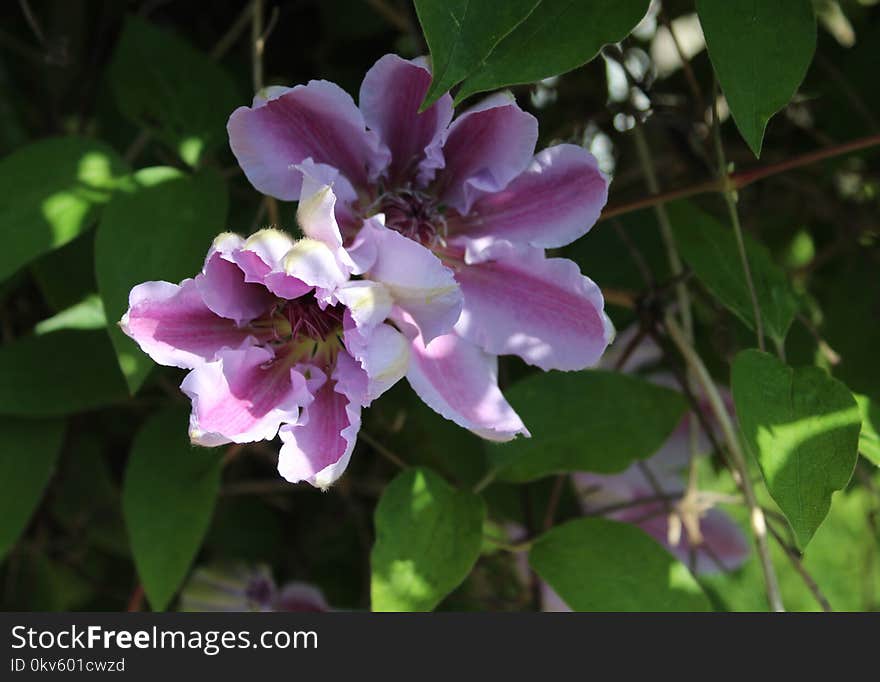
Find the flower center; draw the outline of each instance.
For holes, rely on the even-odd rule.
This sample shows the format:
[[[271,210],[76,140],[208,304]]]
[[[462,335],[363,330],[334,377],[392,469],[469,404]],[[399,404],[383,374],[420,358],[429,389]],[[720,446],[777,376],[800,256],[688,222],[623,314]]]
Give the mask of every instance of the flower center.
[[[444,245],[447,233],[447,227],[442,208],[433,197],[421,191],[409,189],[402,189],[381,195],[378,201],[380,212],[384,213],[386,226],[429,248]]]
[[[269,313],[250,324],[267,343],[277,346],[278,356],[286,356],[292,363],[310,359],[328,365],[333,359],[341,344],[339,337],[343,324],[343,306],[339,304],[321,309],[313,295],[308,295],[292,300],[279,300]]]

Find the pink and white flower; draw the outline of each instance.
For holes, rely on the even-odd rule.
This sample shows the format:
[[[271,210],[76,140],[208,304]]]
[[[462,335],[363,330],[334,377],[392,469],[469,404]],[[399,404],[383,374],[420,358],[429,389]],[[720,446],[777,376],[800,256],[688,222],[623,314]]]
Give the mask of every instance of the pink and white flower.
[[[598,218],[607,197],[607,182],[592,155],[577,145],[561,144],[536,153],[537,121],[504,93],[493,95],[453,119],[452,98],[447,94],[421,113],[419,107],[432,79],[425,62],[386,55],[368,71],[360,89],[360,108],[340,87],[322,80],[290,88],[272,88],[256,96],[252,106],[236,109],[228,123],[230,145],[248,179],[261,192],[285,200],[302,200],[309,174],[320,177],[336,196],[335,215],[354,274],[382,284],[393,300],[392,317],[412,344],[407,379],[423,400],[442,415],[490,440],[508,440],[528,431],[497,387],[497,355],[513,354],[543,369],[577,370],[596,364],[614,334],[599,290],[570,260],[547,257],[545,249],[564,246],[586,233]]]
[[[180,388],[191,398],[190,438],[194,444],[207,446],[258,441],[280,435],[283,442],[279,457],[279,472],[290,482],[306,481],[319,488],[329,487],[347,467],[360,427],[360,410],[403,376],[409,360],[409,341],[386,321],[392,306],[389,293],[378,282],[350,280],[352,266],[333,218],[333,193],[311,174],[306,176],[297,218],[306,237],[296,241],[283,232],[266,228],[247,238],[226,232],[216,238],[197,277],[175,284],[159,281],[137,285],[130,293],[129,308],[119,324],[156,363],[190,369]]]

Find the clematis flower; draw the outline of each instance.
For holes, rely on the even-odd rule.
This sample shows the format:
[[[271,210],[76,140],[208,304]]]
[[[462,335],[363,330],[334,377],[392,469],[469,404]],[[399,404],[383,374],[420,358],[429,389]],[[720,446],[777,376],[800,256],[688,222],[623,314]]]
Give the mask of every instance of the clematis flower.
[[[275,581],[269,568],[264,565],[251,566],[243,563],[236,564],[203,566],[197,569],[182,589],[179,610],[186,612],[324,612],[331,611],[322,592],[315,586],[302,582],[289,582],[279,588]]]
[[[247,239],[228,232],[217,237],[206,258],[201,273],[180,283],[148,282],[134,287],[120,327],[157,363],[191,370],[180,386],[192,402],[190,437],[194,444],[208,446],[273,439],[279,433],[283,443],[279,457],[279,473],[290,482],[307,481],[317,487],[326,488],[346,469],[359,430],[361,409],[404,375],[408,361],[408,339],[385,321],[391,309],[390,295],[377,282],[350,280],[351,263],[335,223],[323,218],[333,211],[333,194],[314,174],[306,177],[297,218],[306,237],[296,241],[280,230],[261,230]]]
[[[452,100],[448,93],[423,112],[418,110],[432,78],[425,61],[385,55],[368,71],[360,89],[359,106],[340,87],[323,80],[288,88],[274,87],[257,95],[251,107],[239,107],[227,123],[231,147],[248,179],[259,191],[283,200],[301,200],[308,173],[319,174],[336,196],[335,214],[354,273],[385,286],[393,301],[392,317],[411,342],[408,382],[428,405],[445,417],[491,440],[508,440],[528,431],[497,387],[497,356],[511,354],[543,369],[577,370],[596,364],[614,334],[600,290],[569,260],[547,257],[545,249],[564,246],[586,233],[598,218],[607,197],[607,183],[594,157],[581,147],[563,143],[535,154],[538,122],[505,93],[493,95],[453,119]]]

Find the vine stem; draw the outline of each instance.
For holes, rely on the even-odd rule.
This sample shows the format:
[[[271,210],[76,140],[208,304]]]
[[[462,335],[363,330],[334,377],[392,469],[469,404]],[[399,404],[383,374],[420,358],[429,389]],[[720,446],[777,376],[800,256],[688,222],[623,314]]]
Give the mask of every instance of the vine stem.
[[[690,343],[685,338],[684,334],[671,314],[667,314],[663,322],[668,335],[701,385],[712,410],[722,430],[733,465],[738,473],[749,514],[758,554],[763,571],[768,602],[772,611],[781,612],[785,610],[781,597],[778,581],[772,562],[767,537],[767,522],[756,497],[748,471],[745,457],[732,422],[722,399],[713,381],[701,359]]]
[[[721,192],[725,201],[735,236],[739,255],[751,301],[755,323],[755,328],[758,346],[761,351],[765,351],[764,329],[760,305],[753,279],[744,241],[742,228],[736,204],[735,190],[725,185]],[[719,170],[719,178],[724,179],[728,177],[726,156],[724,150],[720,122],[717,109],[717,102],[720,93],[716,82],[714,90],[712,112],[713,110],[712,122],[713,134]]]
[[[870,136],[859,138],[846,143],[830,146],[774,164],[730,174],[724,174],[718,178],[643,198],[632,202],[606,208],[598,220],[602,221],[661,204],[709,193],[720,193],[726,190],[738,191],[763,179],[829,159],[870,148],[880,146],[880,133]]]

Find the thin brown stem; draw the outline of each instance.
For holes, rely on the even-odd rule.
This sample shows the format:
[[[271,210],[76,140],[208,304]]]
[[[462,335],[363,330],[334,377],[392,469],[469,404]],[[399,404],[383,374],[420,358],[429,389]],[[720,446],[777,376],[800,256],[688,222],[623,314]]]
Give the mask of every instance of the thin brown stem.
[[[377,452],[401,469],[406,469],[408,466],[405,461],[368,432],[362,429],[359,433],[359,437],[373,448]]]

